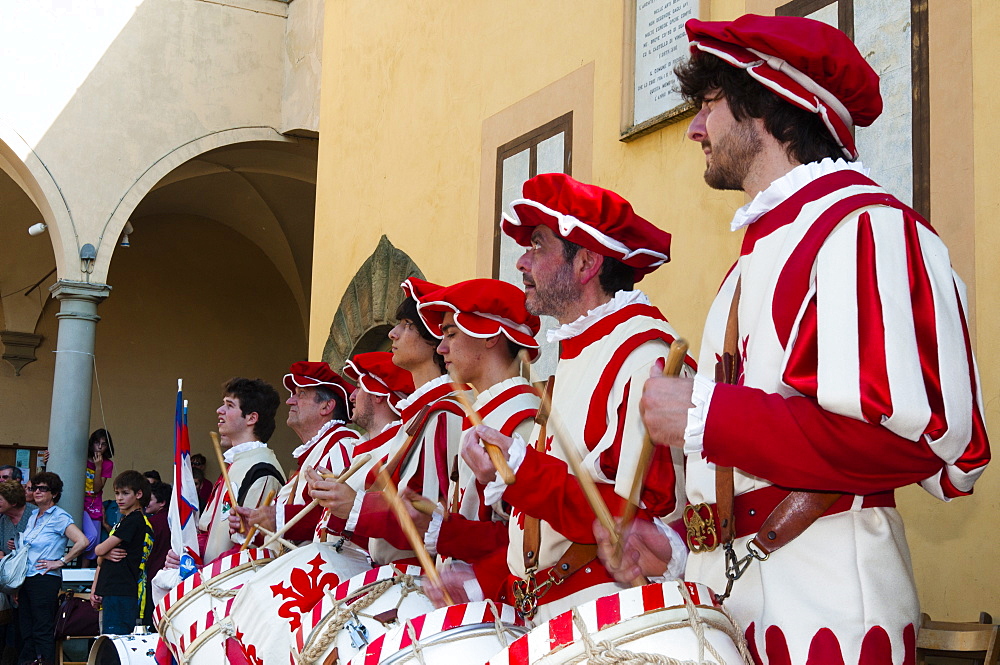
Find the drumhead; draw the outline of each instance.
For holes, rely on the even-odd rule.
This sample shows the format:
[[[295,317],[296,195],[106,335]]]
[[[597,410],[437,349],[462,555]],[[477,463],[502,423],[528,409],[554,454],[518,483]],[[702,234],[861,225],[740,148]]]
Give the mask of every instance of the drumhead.
[[[97,638],[90,652],[87,665],[149,665],[155,663],[155,653],[157,634],[153,633],[145,635],[103,635]]]

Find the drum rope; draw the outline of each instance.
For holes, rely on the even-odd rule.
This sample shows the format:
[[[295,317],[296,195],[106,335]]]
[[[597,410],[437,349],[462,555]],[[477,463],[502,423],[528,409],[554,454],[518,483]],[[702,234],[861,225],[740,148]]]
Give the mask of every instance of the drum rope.
[[[746,665],[753,665],[744,637],[735,626],[729,613],[722,609],[730,624],[700,616],[687,588],[682,582],[678,584],[684,599],[688,618],[674,623],[651,627],[641,631],[635,631],[615,641],[621,642],[637,640],[647,636],[670,630],[691,628],[698,640],[698,661],[682,660],[665,655],[630,651],[617,647],[614,640],[595,642],[590,636],[588,627],[576,608],[572,610],[573,621],[582,638],[585,653],[571,662],[581,662],[585,660],[592,665],[717,665],[726,663],[714,646],[705,638],[705,626],[725,633],[737,647]],[[714,660],[705,660],[705,652],[706,648]]]
[[[493,625],[500,643],[505,647],[514,640],[521,636],[521,634],[515,633],[499,621],[499,614],[495,612]],[[422,654],[423,647],[410,620],[406,620],[405,628],[411,640],[413,649],[418,661],[421,665],[427,665],[424,660]],[[462,642],[469,638],[465,635],[460,635],[453,637],[441,637],[440,633],[434,634],[433,646],[437,646],[452,643]]]
[[[397,610],[405,597],[412,591],[419,591],[412,575],[399,575],[392,578],[363,587],[341,600],[335,600],[333,608],[320,622],[316,627],[313,634],[319,634],[317,639],[311,639],[309,643],[296,658],[296,662],[301,664],[320,662],[327,649],[335,640],[345,625],[355,616],[360,614],[369,618],[375,618],[361,613],[396,585],[400,585],[401,596],[396,605]],[[349,602],[353,598],[358,598],[353,603]]]

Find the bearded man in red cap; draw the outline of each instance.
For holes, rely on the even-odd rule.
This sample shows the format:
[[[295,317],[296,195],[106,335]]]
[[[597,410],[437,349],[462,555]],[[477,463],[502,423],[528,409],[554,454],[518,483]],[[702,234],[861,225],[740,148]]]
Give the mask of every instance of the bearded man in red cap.
[[[400,493],[408,489],[436,502],[447,497],[450,479],[448,469],[452,468],[458,455],[464,412],[452,395],[455,390],[450,377],[444,373],[443,359],[435,351],[437,340],[428,332],[416,308],[427,294],[442,287],[416,278],[409,278],[401,286],[406,296],[396,311],[397,325],[388,333],[392,344],[392,362],[411,374],[415,389],[411,395],[397,404],[404,424],[389,444],[384,469]],[[309,476],[310,494],[333,514],[326,526],[329,531],[349,538],[357,544],[367,543],[369,554],[376,564],[419,564],[373,472],[367,476],[365,490],[359,491],[349,485],[325,480],[314,474]]]
[[[686,454],[689,559],[686,578],[731,594],[725,602],[744,630],[758,663],[912,663],[920,613],[901,519],[894,506],[893,489],[916,482],[943,500],[969,494],[990,457],[976,371],[967,329],[964,285],[953,272],[945,246],[926,220],[874,183],[857,159],[851,128],[870,124],[882,112],[877,76],[843,33],[822,23],[801,18],[746,16],[731,22],[688,21],[693,57],[677,70],[683,94],[700,108],[687,133],[706,153],[705,181],[715,189],[743,190],[752,200],[735,214],[732,229],[744,229],[742,250],[709,311],[702,345],[700,374],[694,379],[650,378],[642,400],[644,419],[654,441],[682,448]],[[630,537],[637,550],[656,549],[654,533]],[[727,564],[737,580],[727,589]],[[625,579],[639,571],[627,565],[621,572]]]
[[[512,202],[513,217],[504,216],[502,230],[527,249],[516,265],[523,275],[528,312],[554,316],[562,325],[549,334],[549,340],[561,343],[551,410],[559,417],[570,440],[556,442],[550,429],[544,439],[537,424],[527,440],[480,425],[463,447],[463,455],[480,480],[495,482],[495,468],[476,438],[502,448],[517,479],[503,490],[503,499],[513,507],[509,528],[510,545],[505,555],[507,574],[499,588],[482,588],[486,595],[512,603],[524,617],[541,621],[582,602],[623,589],[597,560],[593,529],[594,514],[564,460],[563,447],[572,446],[597,485],[613,514],[621,514],[632,490],[645,431],[637,408],[642,384],[665,357],[677,333],[634,283],[669,260],[669,235],[635,213],[629,203],[612,191],[578,182],[565,174],[542,174],[525,182],[522,198]],[[640,519],[651,520],[671,514],[675,506],[675,473],[671,455],[658,448],[641,498]],[[682,558],[672,565],[675,576],[683,566]],[[456,587],[469,588],[466,580],[455,579]],[[479,574],[481,585],[489,581]]]
[[[334,372],[326,362],[300,362],[293,363],[283,380],[284,387],[291,393],[285,403],[290,407],[286,423],[296,434],[303,443],[292,452],[296,462],[296,471],[278,493],[274,505],[255,509],[238,507],[235,515],[230,515],[230,527],[234,532],[239,530],[240,517],[248,525],[258,524],[271,531],[279,529],[309,503],[307,483],[299,476],[304,468],[323,468],[339,474],[348,467],[359,435],[356,431],[346,426],[351,417],[349,396],[355,388]],[[285,534],[288,539],[310,540],[320,512],[316,511],[315,517],[299,521],[299,530],[294,534]],[[258,540],[265,538],[262,533]]]

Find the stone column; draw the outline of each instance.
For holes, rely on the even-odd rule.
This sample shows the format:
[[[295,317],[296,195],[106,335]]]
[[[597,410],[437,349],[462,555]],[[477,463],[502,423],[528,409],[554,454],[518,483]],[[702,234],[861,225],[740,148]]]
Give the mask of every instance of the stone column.
[[[70,513],[79,527],[83,511],[84,480],[90,424],[96,326],[100,318],[97,314],[97,306],[109,295],[111,287],[105,284],[94,284],[59,279],[49,290],[60,302],[60,310],[56,317],[58,321],[57,346],[53,384],[48,443],[50,455],[47,469],[59,475],[65,485],[59,505]]]

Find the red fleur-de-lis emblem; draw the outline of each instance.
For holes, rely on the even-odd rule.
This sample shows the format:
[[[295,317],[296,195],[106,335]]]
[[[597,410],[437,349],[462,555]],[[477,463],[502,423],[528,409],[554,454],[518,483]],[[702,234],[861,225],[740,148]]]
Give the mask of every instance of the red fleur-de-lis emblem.
[[[512,507],[510,513],[511,517],[516,519],[518,527],[523,531],[524,530],[525,514],[521,510]]]
[[[546,437],[545,452],[547,453],[551,451],[553,446],[554,438],[553,434]]]
[[[324,591],[337,585],[341,581],[338,575],[332,572],[322,573],[321,567],[324,562],[322,555],[318,555],[309,562],[310,572],[300,568],[294,568],[289,575],[290,586],[286,586],[282,583],[270,586],[274,595],[288,599],[279,607],[278,615],[289,620],[293,631],[301,625],[301,615],[310,610],[323,598]]]

